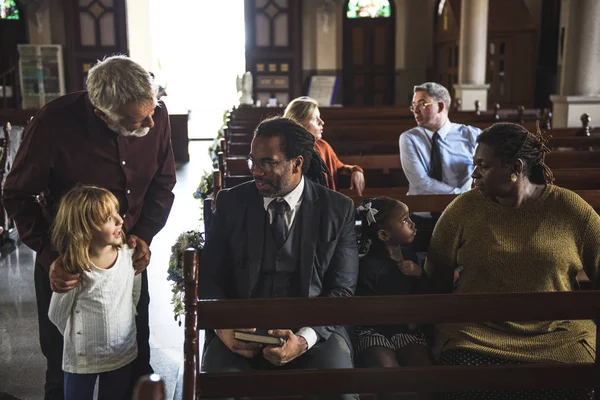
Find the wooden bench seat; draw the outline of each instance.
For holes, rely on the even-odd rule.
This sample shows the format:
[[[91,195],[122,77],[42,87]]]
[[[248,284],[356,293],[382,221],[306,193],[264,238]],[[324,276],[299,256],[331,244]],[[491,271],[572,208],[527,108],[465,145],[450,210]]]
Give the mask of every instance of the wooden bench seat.
[[[331,143],[337,143],[338,141],[385,140],[396,142],[396,148],[400,134],[416,126],[414,120],[408,120],[404,123],[395,122],[391,124],[383,121],[350,121],[335,123],[325,123],[324,139]],[[225,137],[229,142],[246,143],[250,143],[252,139],[255,126],[229,125],[225,133]],[[484,129],[492,124],[474,124],[474,126]],[[571,137],[580,135],[568,134],[563,132],[564,136]],[[524,125],[526,128],[535,130],[535,125],[529,126]]]
[[[568,167],[572,168],[587,167],[600,167],[600,151],[555,151],[546,156],[546,164],[551,168],[563,168]],[[343,156],[343,162],[350,165],[359,165],[364,169],[380,169],[385,172],[391,169],[402,169],[399,151],[392,154],[368,155],[357,156],[355,155]]]
[[[461,390],[488,389],[595,388],[597,399],[600,389],[600,369],[598,343],[596,349],[596,364],[535,364],[488,366],[444,366],[326,370],[257,371],[238,373],[200,373],[198,329],[288,326],[348,325],[392,323],[425,323],[550,320],[557,319],[600,319],[600,291],[585,291],[554,293],[516,293],[417,295],[377,297],[317,298],[262,300],[235,300],[199,301],[197,292],[198,262],[196,251],[191,249],[184,254],[185,296],[185,328],[183,400],[190,400],[204,397],[247,396],[272,396],[276,398],[293,395],[346,393],[407,392],[437,392]]]
[[[410,119],[415,117],[408,107],[392,106],[379,106],[377,107],[319,107],[321,115],[325,121],[332,121],[352,119],[355,120],[389,120]],[[452,121],[479,121],[492,122],[501,120],[517,122],[522,121],[528,121],[543,120],[548,117],[548,112],[543,113],[536,109],[503,109],[499,107],[486,111],[451,111],[450,116]],[[233,121],[247,121],[256,122],[274,115],[283,115],[283,109],[263,107],[245,108],[233,109],[230,113],[229,118]]]
[[[353,199],[355,205],[359,205],[363,201],[369,198],[376,197],[388,197],[396,199],[406,204],[409,208],[411,212],[443,212],[449,203],[455,199],[458,195],[407,195],[407,187],[399,187],[397,188],[366,188],[364,196],[357,196],[355,192],[348,189],[341,189],[340,192]],[[595,209],[600,209],[600,190],[574,190],[578,195]]]
[[[598,152],[568,152],[552,152],[548,157],[548,164],[553,172],[556,184],[569,189],[600,189],[600,164],[596,158]],[[367,183],[367,190],[374,188],[408,187],[408,181],[402,169],[399,156],[387,154],[374,156],[345,156],[340,158],[345,162],[354,165],[359,165],[364,169],[365,179]],[[228,157],[223,159],[222,169],[225,188],[234,186],[233,182],[240,183],[252,179],[245,157]],[[349,176],[338,176],[339,187],[349,187]]]
[[[348,155],[375,155],[399,153],[399,133],[386,132],[382,134],[384,138],[380,137],[375,133],[370,137],[366,133],[361,136],[356,136],[350,135],[346,138],[341,138],[337,139],[329,137],[327,139],[328,142],[340,157]],[[553,137],[548,143],[550,148],[555,149],[569,149],[590,151],[591,150],[600,150],[600,135],[588,136],[575,136]],[[250,150],[251,136],[235,136],[237,137],[227,139],[228,151],[228,155],[248,155]]]

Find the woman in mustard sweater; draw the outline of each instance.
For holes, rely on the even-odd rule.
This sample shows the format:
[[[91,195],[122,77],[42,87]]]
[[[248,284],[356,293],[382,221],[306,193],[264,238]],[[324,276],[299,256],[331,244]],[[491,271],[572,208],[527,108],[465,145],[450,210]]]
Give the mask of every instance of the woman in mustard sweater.
[[[292,100],[285,109],[284,117],[294,120],[305,128],[316,138],[315,146],[331,173],[326,177],[328,182],[327,187],[336,191],[336,174],[351,175],[350,190],[355,189],[360,197],[365,187],[365,181],[362,167],[354,165],[346,165],[341,162],[332,148],[322,137],[324,122],[320,117],[320,112],[318,108],[318,104],[314,99],[304,96]]]
[[[571,191],[552,185],[553,175],[543,160],[549,151],[540,132],[532,134],[518,124],[498,123],[485,130],[477,139],[478,145],[474,158],[474,189],[460,196],[449,205],[437,224],[431,242],[425,269],[439,291],[460,293],[569,291],[578,289],[576,274],[583,269],[597,288],[600,263],[600,217],[589,204]],[[499,322],[437,325],[433,353],[442,365],[471,365],[554,362],[576,363],[594,362],[595,324],[589,321]],[[592,390],[546,390],[542,391],[465,392],[448,394],[447,399],[591,399]],[[453,290],[453,271],[461,268],[460,277]]]

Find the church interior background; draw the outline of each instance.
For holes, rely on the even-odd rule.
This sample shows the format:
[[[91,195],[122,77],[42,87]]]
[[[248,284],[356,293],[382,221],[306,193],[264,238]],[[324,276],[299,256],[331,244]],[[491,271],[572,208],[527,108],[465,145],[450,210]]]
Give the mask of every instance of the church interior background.
[[[600,49],[598,34],[587,41],[587,36],[569,37],[567,27],[599,21],[600,7],[595,0],[223,0],[0,0],[0,126],[9,121],[22,126],[36,110],[21,107],[18,91],[18,44],[61,45],[61,78],[66,92],[84,89],[85,74],[95,60],[114,53],[125,53],[155,74],[157,83],[166,88],[165,102],[172,116],[181,116],[184,123],[173,130],[173,135],[198,140],[189,141],[189,162],[179,162],[175,202],[168,223],[152,243],[152,260],[149,268],[152,363],[157,372],[166,380],[168,398],[174,397],[182,358],[183,331],[173,319],[170,283],[165,279],[171,246],[181,232],[201,226],[199,201],[192,196],[203,174],[213,168],[207,150],[223,122],[223,113],[237,104],[236,76],[248,70],[253,74],[253,97],[264,105],[273,97],[283,106],[294,97],[306,94],[311,76],[336,76],[341,81],[334,103],[340,106],[408,107],[414,85],[431,79],[442,83],[463,100],[463,110],[474,110],[473,93],[480,102],[480,110],[491,109],[497,102],[503,108],[553,108],[553,100],[588,99],[599,113],[600,78],[588,74],[585,65],[597,65],[600,59],[597,51],[587,58],[582,56],[587,49]],[[42,399],[44,360],[39,350],[33,276],[33,252],[22,245],[0,259],[0,399]],[[573,85],[568,78],[576,73],[585,84]],[[564,115],[564,126],[572,124],[572,115]],[[461,29],[463,19],[469,22]]]

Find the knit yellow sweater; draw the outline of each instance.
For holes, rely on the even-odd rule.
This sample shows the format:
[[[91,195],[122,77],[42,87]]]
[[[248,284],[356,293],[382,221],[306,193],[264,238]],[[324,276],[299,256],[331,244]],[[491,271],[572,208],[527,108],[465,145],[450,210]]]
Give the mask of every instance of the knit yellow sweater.
[[[584,268],[597,290],[599,286],[598,276],[600,267],[600,217],[578,194],[549,184],[539,199],[518,208],[506,207],[484,198],[476,189],[461,195],[450,204],[436,225],[429,250],[425,269],[432,278],[447,281],[450,288],[454,268],[460,265],[463,269],[455,293],[572,291],[577,287],[576,273]],[[525,362],[594,362],[595,324],[589,321],[561,321],[442,324],[436,326],[436,339],[432,350],[437,359],[443,351],[459,348],[506,359]]]

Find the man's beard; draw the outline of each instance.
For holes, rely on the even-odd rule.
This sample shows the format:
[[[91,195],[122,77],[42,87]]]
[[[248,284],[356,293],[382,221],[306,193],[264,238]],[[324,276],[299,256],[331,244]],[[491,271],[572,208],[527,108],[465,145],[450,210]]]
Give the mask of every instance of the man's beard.
[[[141,127],[137,129],[134,131],[129,131],[120,124],[115,124],[111,126],[108,127],[115,132],[120,134],[126,137],[142,137],[146,135],[149,131],[150,127]]]

